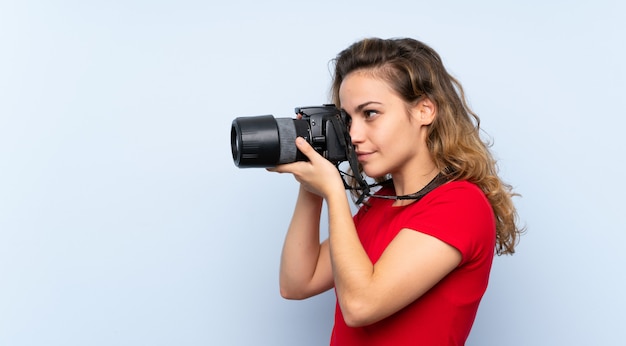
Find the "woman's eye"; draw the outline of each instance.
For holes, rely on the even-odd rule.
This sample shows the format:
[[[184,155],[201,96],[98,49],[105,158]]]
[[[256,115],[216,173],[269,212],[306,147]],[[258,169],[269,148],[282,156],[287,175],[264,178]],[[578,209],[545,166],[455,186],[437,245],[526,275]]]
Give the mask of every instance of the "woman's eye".
[[[365,110],[364,112],[365,118],[370,118],[375,116],[379,113],[377,111],[373,110]]]

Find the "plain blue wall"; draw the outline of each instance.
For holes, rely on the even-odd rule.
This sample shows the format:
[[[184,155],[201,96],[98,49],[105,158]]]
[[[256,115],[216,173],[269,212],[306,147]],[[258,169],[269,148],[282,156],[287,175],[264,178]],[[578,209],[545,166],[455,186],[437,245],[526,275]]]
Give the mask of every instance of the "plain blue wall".
[[[324,345],[329,340],[334,304],[332,291],[306,301],[284,301],[278,294],[277,269],[283,239],[298,187],[290,176],[234,167],[230,153],[230,123],[237,116],[269,114],[291,118],[293,107],[327,103],[330,78],[328,60],[352,42],[367,36],[411,36],[427,42],[440,52],[450,71],[461,80],[499,159],[502,174],[524,197],[516,199],[522,221],[529,227],[514,257],[496,257],[490,284],[467,345],[622,345],[626,306],[624,194],[626,61],[626,6],[617,1],[528,1],[508,4],[498,1],[386,1],[317,1],[306,4],[290,1],[0,1],[0,345]]]

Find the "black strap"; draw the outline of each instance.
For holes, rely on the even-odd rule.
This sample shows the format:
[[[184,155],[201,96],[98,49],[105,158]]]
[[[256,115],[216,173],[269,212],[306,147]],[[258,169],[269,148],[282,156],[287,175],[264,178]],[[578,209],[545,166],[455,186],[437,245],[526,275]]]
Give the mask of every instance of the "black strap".
[[[431,191],[447,182],[448,178],[444,174],[440,172],[439,174],[432,179],[429,183],[416,193],[405,195],[396,196],[378,195],[371,195],[371,197],[387,199],[400,200],[413,200],[418,201]]]
[[[337,136],[341,145],[345,148],[346,156],[352,172],[359,185],[359,189],[363,192],[354,203],[358,205],[362,203],[367,196],[370,196],[370,186],[359,172],[358,161],[348,130],[344,131],[340,131],[344,134]],[[338,129],[348,129],[339,116],[332,116],[330,119],[337,133]],[[345,189],[354,189],[346,183],[343,179]]]

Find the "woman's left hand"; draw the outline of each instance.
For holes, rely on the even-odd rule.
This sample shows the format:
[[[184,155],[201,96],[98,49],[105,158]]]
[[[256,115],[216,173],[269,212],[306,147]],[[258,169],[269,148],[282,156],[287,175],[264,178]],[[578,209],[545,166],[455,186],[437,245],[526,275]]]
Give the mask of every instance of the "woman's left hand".
[[[280,165],[266,170],[281,173],[289,173],[293,174],[296,180],[301,183],[305,189],[326,199],[330,193],[344,190],[343,182],[337,168],[329,161],[321,155],[302,137],[298,137],[295,142],[298,149],[307,157],[309,161],[302,161]]]

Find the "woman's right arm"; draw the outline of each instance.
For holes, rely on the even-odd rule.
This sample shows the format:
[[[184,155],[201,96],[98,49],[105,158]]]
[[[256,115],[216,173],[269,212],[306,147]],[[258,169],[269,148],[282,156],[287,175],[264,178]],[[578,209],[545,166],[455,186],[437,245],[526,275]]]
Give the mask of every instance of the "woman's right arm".
[[[333,277],[329,251],[328,240],[320,243],[320,217],[323,199],[319,196],[308,191],[301,186],[293,215],[283,246],[280,267],[280,295],[287,299],[304,299],[321,293],[333,287]]]

